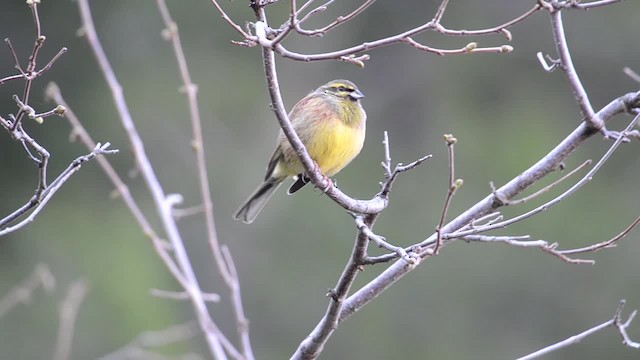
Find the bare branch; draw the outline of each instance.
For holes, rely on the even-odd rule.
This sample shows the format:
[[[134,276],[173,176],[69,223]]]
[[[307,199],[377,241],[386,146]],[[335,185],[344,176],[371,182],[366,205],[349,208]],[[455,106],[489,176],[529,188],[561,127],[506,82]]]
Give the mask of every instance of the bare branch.
[[[192,142],[196,157],[201,199],[203,205],[208,241],[219,271],[231,293],[231,298],[235,311],[238,334],[242,342],[242,352],[245,359],[250,360],[254,358],[250,341],[248,321],[244,315],[240,290],[239,279],[231,255],[226,247],[221,247],[218,240],[213,211],[214,206],[211,196],[206,157],[204,147],[204,138],[202,132],[202,126],[197,97],[197,87],[192,81],[182,46],[177,25],[173,20],[167,7],[165,0],[157,0],[157,4],[166,27],[167,38],[171,40],[177,62],[188,100],[193,138]]]
[[[624,324],[621,323],[621,315],[622,309],[626,301],[622,299],[615,313],[613,318],[603,323],[555,344],[549,346],[535,352],[519,358],[516,360],[531,360],[551,353],[568,346],[576,344],[588,337],[608,327],[615,326],[623,338],[625,345],[635,348],[640,348],[640,344],[634,342],[630,340],[626,332],[626,329],[636,313],[635,309]]]
[[[442,34],[458,36],[469,36],[482,35],[494,33],[501,33],[510,41],[512,40],[512,36],[508,29],[510,27],[526,19],[542,8],[539,2],[529,10],[517,17],[500,25],[489,28],[477,30],[454,30],[448,29],[440,25],[440,20],[444,12],[444,8],[442,8],[442,13],[440,13],[440,9],[439,7],[440,18],[434,18],[433,22],[438,24],[434,30]]]
[[[77,158],[47,187],[43,190],[41,194],[36,193],[29,202],[15,212],[4,219],[0,220],[0,227],[1,227],[11,222],[33,208],[30,214],[24,219],[17,224],[0,229],[0,236],[13,232],[32,222],[53,196],[71,176],[79,170],[83,163],[91,160],[98,155],[118,153],[118,150],[108,150],[109,143],[102,145],[98,143],[95,149],[88,154]]]
[[[55,279],[47,266],[43,264],[38,264],[29,277],[9,291],[0,301],[0,320],[9,312],[19,304],[25,304],[29,302],[35,290],[41,287],[48,293],[52,293],[55,287]]]
[[[575,69],[568,46],[563,25],[562,16],[562,11],[555,9],[551,13],[552,30],[556,45],[558,54],[560,58],[560,66],[564,71],[580,109],[588,124],[595,129],[600,130],[605,126],[604,121],[597,116],[593,109],[586,92]]]
[[[510,199],[520,193],[538,180],[556,169],[558,165],[572,153],[578,146],[596,133],[587,124],[583,123],[570,134],[543,158],[496,191],[502,199]],[[341,322],[368,303],[412,270],[407,267],[405,261],[397,261],[376,278],[369,282],[346,299],[340,315]],[[443,234],[453,233],[460,230],[475,221],[487,215],[495,213],[495,209],[503,205],[496,201],[495,195],[490,194],[444,226],[442,230]],[[612,101],[598,112],[599,117],[606,120],[620,113],[633,109],[640,108],[640,92],[624,95]],[[429,245],[433,246],[437,234],[433,234],[414,250],[425,256],[431,253]],[[629,124],[636,123],[637,118]]]
[[[576,168],[555,181],[534,193],[528,196],[515,200],[509,200],[506,205],[519,205],[527,202],[547,192],[557,185],[592,163],[592,160],[588,159]]]
[[[242,353],[244,360],[254,359],[252,347],[249,334],[249,321],[246,317],[243,308],[241,291],[238,274],[231,253],[226,245],[222,245],[221,249],[223,254],[226,266],[229,270],[232,281],[229,285],[231,296],[231,300],[236,322],[236,330],[241,343]]]
[[[587,10],[598,7],[610,5],[616,3],[623,1],[621,0],[601,0],[597,1],[587,2],[584,3],[579,0],[572,0],[570,1],[569,2],[569,6],[573,8]]]
[[[623,70],[623,72],[636,82],[640,83],[640,74],[637,73],[630,68],[629,67],[625,67]]]
[[[420,258],[415,258],[408,254],[402,247],[398,247],[391,244],[387,242],[385,238],[376,234],[366,225],[362,216],[355,216],[354,218],[357,227],[359,231],[363,233],[371,240],[375,242],[378,247],[383,248],[387,250],[395,253],[401,258],[411,264],[415,264]]]
[[[171,291],[158,289],[150,289],[150,294],[157,297],[166,299],[177,300],[190,300],[190,295],[186,292],[182,291],[182,292]],[[204,301],[211,302],[220,302],[220,295],[213,293],[203,293],[202,296]]]
[[[443,235],[443,239],[452,239],[467,235],[474,234],[504,227],[528,218],[536,214],[546,210],[560,202],[572,194],[587,183],[591,181],[594,175],[604,164],[623,141],[624,137],[620,136],[610,147],[600,160],[594,166],[582,179],[558,196],[544,204],[523,214],[501,222],[478,228],[450,233]],[[631,130],[640,119],[640,115],[637,115],[629,124],[623,133]],[[498,199],[502,198],[497,191],[495,192],[496,200],[501,202],[503,205],[507,203]]]
[[[182,286],[187,286],[186,279],[169,254],[164,242],[154,230],[131,194],[127,185],[117,173],[106,157],[98,157],[96,160],[115,187],[117,192],[139,225],[145,235],[150,239],[155,251],[163,261],[171,273]],[[63,97],[58,86],[54,83],[50,83],[45,92],[48,99],[64,106],[66,110],[65,116],[72,128],[72,134],[79,139],[89,149],[94,148],[96,144]]]
[[[59,312],[59,320],[58,335],[56,345],[56,349],[53,358],[55,360],[65,360],[70,359],[72,341],[75,330],[75,324],[78,311],[88,292],[89,286],[86,280],[77,280],[70,285],[66,296],[64,300],[60,305]]]
[[[190,322],[185,324],[175,325],[162,330],[145,332],[137,336],[135,339],[125,346],[99,358],[99,360],[115,360],[135,358],[135,354],[146,353],[149,349],[162,347],[180,342],[193,338],[199,334],[197,324]]]
[[[28,60],[28,64],[25,73],[25,85],[22,98],[23,104],[28,104],[29,100],[31,87],[33,79],[32,75],[35,71],[38,54],[46,39],[45,35],[42,35],[40,21],[38,11],[38,3],[32,2],[27,4],[30,7],[34,21],[36,36],[32,52]],[[12,126],[12,130],[15,130],[20,123],[22,117],[25,113],[21,108],[16,115]],[[21,73],[23,71],[17,66]],[[14,56],[14,58],[18,58]]]
[[[442,228],[445,222],[447,214],[452,198],[457,190],[462,184],[462,179],[456,180],[455,177],[455,153],[454,148],[457,140],[452,134],[445,134],[444,136],[448,152],[448,163],[449,173],[447,194],[446,194],[444,203],[439,222],[435,229],[437,235],[435,245],[432,254],[437,255],[440,247],[442,246]]]
[[[205,332],[210,351],[217,359],[227,359],[226,355],[221,342],[221,334],[213,322],[207,309],[206,304],[201,295],[201,290],[182,240],[176,223],[172,215],[171,207],[154,171],[145,150],[132,118],[121,87],[109,63],[96,33],[88,2],[87,0],[79,0],[78,5],[86,37],[112,93],[116,108],[133,148],[139,169],[150,191],[168,238],[172,246],[176,261],[186,281],[185,289],[190,295],[201,329]]]
[[[614,247],[616,242],[623,238],[640,223],[640,215],[630,225],[617,235],[606,241],[582,248],[566,250],[559,251],[560,254],[568,255],[589,252],[595,252],[599,250]]]
[[[371,5],[376,1],[374,0],[366,0],[357,8],[350,13],[344,16],[340,16],[335,20],[329,24],[321,28],[313,30],[305,30],[299,27],[297,22],[296,25],[296,31],[304,35],[314,36],[323,35],[332,29],[352,19],[367,9]],[[293,11],[294,17],[295,15],[295,11]],[[326,3],[324,6],[326,7]]]
[[[358,53],[376,48],[401,42],[405,42],[418,49],[442,55],[461,54],[479,52],[509,52],[513,50],[512,46],[505,45],[497,47],[479,48],[476,43],[471,43],[464,47],[459,49],[450,50],[433,48],[419,43],[410,37],[429,30],[448,35],[459,36],[482,35],[494,33],[501,33],[511,40],[511,35],[508,28],[532,15],[543,7],[538,3],[532,8],[519,16],[501,25],[485,29],[475,30],[453,30],[443,27],[440,23],[448,1],[443,1],[433,19],[424,24],[399,34],[337,51],[318,54],[302,54],[290,51],[279,43],[294,29],[300,34],[312,36],[323,35],[334,27],[351,19],[358,15],[374,2],[370,0],[366,0],[363,4],[351,13],[338,19],[326,27],[312,31],[301,29],[300,24],[313,14],[324,10],[331,1],[313,10],[300,20],[296,20],[301,10],[295,11],[295,1],[290,6],[291,10],[289,20],[276,30],[267,27],[264,15],[255,25],[257,35],[244,38],[246,43],[259,43],[262,47],[271,49],[284,57],[300,61],[339,60],[347,60]],[[362,59],[352,62],[359,66],[363,66]],[[302,6],[307,8],[311,1]]]
[[[407,43],[413,47],[419,50],[433,53],[441,56],[448,55],[460,54],[475,53],[502,53],[509,52],[513,51],[513,47],[508,45],[504,45],[497,47],[478,47],[478,44],[474,42],[470,43],[463,47],[458,49],[440,49],[427,46],[419,43],[414,40],[410,37],[408,37],[402,41]]]
[[[246,32],[227,15],[222,8],[218,3],[216,0],[211,0],[212,3],[216,8],[220,14],[223,19],[234,29],[239,33],[246,39],[248,40],[253,37],[248,33]]]
[[[340,320],[339,316],[343,309],[343,303],[346,298],[365,257],[368,244],[370,238],[362,231],[358,231],[352,252],[348,262],[343,271],[335,287],[329,291],[328,295],[331,299],[329,306],[323,317],[310,334],[301,342],[296,351],[291,358],[293,360],[310,359],[314,359],[319,355],[328,339],[335,330]],[[369,215],[362,220],[368,228],[377,215]],[[406,262],[404,262],[409,266],[416,267]]]

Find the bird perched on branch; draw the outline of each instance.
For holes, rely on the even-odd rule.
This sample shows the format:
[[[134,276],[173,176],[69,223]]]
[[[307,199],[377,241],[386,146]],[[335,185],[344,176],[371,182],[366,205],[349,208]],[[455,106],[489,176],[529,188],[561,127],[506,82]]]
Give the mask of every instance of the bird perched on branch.
[[[322,174],[327,177],[335,175],[354,159],[362,149],[365,137],[366,114],[360,102],[364,96],[354,83],[347,80],[335,80],[321,86],[296,103],[289,115],[292,126],[306,148],[308,153]],[[288,190],[288,194],[293,194],[310,181],[305,175],[306,171],[282,130],[280,130],[276,148],[268,164],[264,181],[234,214],[234,219],[251,224],[266,203],[286,178],[294,176],[296,180]]]

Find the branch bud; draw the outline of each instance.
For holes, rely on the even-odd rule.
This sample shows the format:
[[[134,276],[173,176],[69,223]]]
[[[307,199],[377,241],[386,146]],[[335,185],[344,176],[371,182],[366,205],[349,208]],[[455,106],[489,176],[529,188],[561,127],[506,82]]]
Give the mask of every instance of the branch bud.
[[[501,52],[512,52],[514,48],[512,46],[508,45],[502,45],[500,49],[501,49]]]
[[[53,113],[57,115],[62,117],[65,113],[66,112],[66,108],[62,105],[58,105],[53,111]]]
[[[456,138],[451,134],[444,134],[444,139],[447,144],[448,145],[452,145],[457,143],[457,138]]]

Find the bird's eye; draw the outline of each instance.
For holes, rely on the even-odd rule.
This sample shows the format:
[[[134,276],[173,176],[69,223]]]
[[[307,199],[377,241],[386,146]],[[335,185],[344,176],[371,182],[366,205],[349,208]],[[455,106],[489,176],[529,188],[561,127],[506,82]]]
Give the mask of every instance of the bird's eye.
[[[338,89],[339,92],[345,92],[347,91],[346,87],[342,86],[339,86]]]

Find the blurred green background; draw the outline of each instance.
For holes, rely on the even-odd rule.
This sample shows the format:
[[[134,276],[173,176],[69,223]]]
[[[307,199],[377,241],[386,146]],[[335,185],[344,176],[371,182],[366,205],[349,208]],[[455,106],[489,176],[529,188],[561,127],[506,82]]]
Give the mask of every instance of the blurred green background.
[[[398,178],[388,207],[374,229],[394,244],[407,246],[429,236],[438,222],[447,184],[447,164],[443,133],[456,135],[457,175],[465,180],[449,211],[452,218],[488,194],[490,180],[500,186],[539,159],[579,124],[580,113],[562,72],[544,73],[535,57],[536,52],[555,53],[548,14],[541,12],[512,28],[514,52],[507,54],[480,54],[440,57],[401,44],[374,50],[364,69],[336,61],[305,63],[278,58],[278,68],[287,109],[316,86],[338,77],[355,81],[365,94],[364,104],[369,116],[367,141],[360,156],[336,178],[341,189],[353,197],[370,198],[379,188],[383,130],[389,131],[393,161],[406,163],[430,152],[434,157],[428,163]],[[259,49],[233,46],[229,40],[240,40],[207,0],[169,2],[173,18],[178,22],[191,73],[198,85],[218,235],[230,247],[239,271],[255,355],[261,359],[287,359],[327,308],[326,290],[334,285],[351,250],[355,230],[351,217],[309,187],[292,198],[279,191],[252,226],[232,221],[231,214],[260,181],[278,129],[269,106]],[[322,359],[509,359],[526,354],[610,319],[621,297],[628,300],[627,310],[640,307],[640,234],[636,229],[615,248],[593,254],[596,265],[569,265],[537,250],[494,244],[452,244],[344,323],[330,339]],[[118,349],[146,330],[157,330],[194,319],[190,304],[149,296],[149,288],[178,289],[121,201],[110,197],[113,187],[95,162],[88,163],[68,182],[31,225],[0,240],[0,297],[29,275],[38,263],[47,263],[58,283],[53,295],[37,289],[30,303],[17,307],[0,320],[0,359],[50,359],[57,334],[58,306],[72,280],[85,277],[92,287],[79,312],[71,358],[93,359]],[[154,1],[91,1],[98,33],[120,81],[148,153],[166,192],[183,194],[186,206],[199,205],[188,112],[172,50],[160,35],[163,25]],[[152,203],[141,178],[135,175],[133,157],[102,76],[84,39],[75,35],[80,23],[76,2],[46,0],[40,7],[43,32],[48,38],[39,58],[42,65],[64,45],[70,51],[34,85],[31,103],[39,112],[53,107],[42,99],[47,82],[58,82],[68,102],[97,141],[110,141],[121,153],[109,157],[156,226]],[[622,147],[587,186],[556,207],[498,234],[526,234],[560,244],[562,248],[578,247],[609,239],[638,216],[640,164],[636,142]],[[590,11],[565,11],[565,28],[574,60],[595,109],[640,86],[621,72],[625,65],[640,71],[638,42],[640,3],[631,1]],[[291,37],[284,44],[292,50],[312,53],[334,50],[410,29],[430,19],[440,1],[379,1],[364,14],[321,38]],[[210,306],[216,321],[235,342],[235,328],[227,295],[211,258],[200,215],[179,222],[203,289],[222,294],[222,303]],[[34,192],[37,168],[4,132],[0,136],[0,218],[25,202]],[[442,23],[452,29],[474,29],[494,26],[524,13],[535,1],[452,1]],[[63,119],[50,118],[42,125],[26,122],[29,132],[51,152],[50,177],[58,173],[76,157],[87,152],[80,143],[68,143],[69,127]],[[30,11],[23,1],[1,1],[0,36],[10,38],[23,62],[29,56],[34,36]],[[640,353],[624,347],[612,329],[552,355],[550,359],[637,359]],[[426,33],[415,38],[429,45],[456,49],[476,40],[482,46],[498,46],[507,43],[501,35],[455,38]],[[597,160],[612,142],[594,136],[565,163],[571,169],[589,158]],[[202,336],[160,350],[173,356],[191,352],[208,357]],[[21,81],[0,86],[0,113],[4,116],[17,110],[10,95],[23,92]],[[321,26],[358,5],[341,2],[309,22],[308,27]],[[254,20],[246,1],[220,2],[238,23]],[[569,182],[524,207],[503,209],[507,215],[518,214],[559,194]],[[285,21],[288,1],[268,7],[272,26]],[[0,49],[0,75],[15,74],[9,51]],[[367,267],[355,284],[359,287],[386,267]],[[622,115],[611,122],[609,128],[622,129],[630,118]],[[640,340],[640,320],[629,330],[633,339]]]

